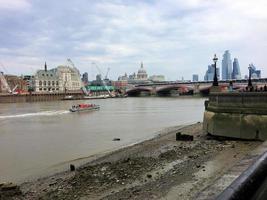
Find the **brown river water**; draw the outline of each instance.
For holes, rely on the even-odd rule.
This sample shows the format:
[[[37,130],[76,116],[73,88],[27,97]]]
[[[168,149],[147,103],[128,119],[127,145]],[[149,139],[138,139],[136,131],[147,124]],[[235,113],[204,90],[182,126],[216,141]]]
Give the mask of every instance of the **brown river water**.
[[[30,103],[0,104],[0,183],[8,181],[21,182],[67,169],[70,162],[77,160],[81,163],[90,157],[144,140],[153,137],[163,130],[168,127],[188,124],[202,121],[204,108],[204,98],[184,98],[178,97],[174,98],[140,97],[138,98],[104,99],[85,101],[74,101],[40,102]],[[99,104],[101,108],[97,111],[78,113],[70,113],[68,110],[71,106],[80,103],[92,103]],[[113,138],[120,138],[120,141],[113,141]]]

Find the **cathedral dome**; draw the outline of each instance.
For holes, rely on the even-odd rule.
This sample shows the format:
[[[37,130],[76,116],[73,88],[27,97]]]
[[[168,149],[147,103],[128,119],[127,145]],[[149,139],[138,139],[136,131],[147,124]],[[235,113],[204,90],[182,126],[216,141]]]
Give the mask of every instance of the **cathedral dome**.
[[[141,63],[141,67],[138,71],[138,74],[146,74],[146,71],[143,67],[143,63]]]
[[[146,80],[147,78],[147,73],[143,66],[143,63],[141,63],[141,67],[138,71],[137,75],[137,79],[142,80]]]

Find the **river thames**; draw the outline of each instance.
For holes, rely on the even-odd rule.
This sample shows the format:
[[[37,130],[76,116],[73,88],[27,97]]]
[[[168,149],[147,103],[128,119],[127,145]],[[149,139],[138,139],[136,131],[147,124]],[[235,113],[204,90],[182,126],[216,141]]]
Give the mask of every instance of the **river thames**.
[[[78,161],[81,163],[91,156],[106,152],[150,138],[160,133],[160,131],[168,127],[189,124],[200,121],[202,121],[204,108],[204,98],[194,98],[186,97],[170,98],[142,97],[135,98],[108,99],[84,101],[68,101],[46,102],[7,104],[0,104],[0,182],[9,181],[19,182],[56,172],[68,168],[70,162]],[[68,110],[71,106],[80,103],[93,103],[101,105],[100,111],[77,113],[70,113]],[[120,138],[120,141],[113,141],[113,138]]]

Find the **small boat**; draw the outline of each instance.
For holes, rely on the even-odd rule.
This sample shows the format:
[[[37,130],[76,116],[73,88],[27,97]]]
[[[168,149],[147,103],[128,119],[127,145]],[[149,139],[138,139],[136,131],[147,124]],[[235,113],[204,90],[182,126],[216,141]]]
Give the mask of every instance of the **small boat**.
[[[79,105],[74,105],[69,109],[71,113],[72,112],[77,112],[86,111],[99,110],[100,108],[100,106],[99,105],[91,104],[77,104]]]
[[[105,99],[109,98],[105,95],[101,95],[97,96],[84,96],[83,99]]]
[[[66,96],[61,100],[74,100],[74,96],[70,95]]]

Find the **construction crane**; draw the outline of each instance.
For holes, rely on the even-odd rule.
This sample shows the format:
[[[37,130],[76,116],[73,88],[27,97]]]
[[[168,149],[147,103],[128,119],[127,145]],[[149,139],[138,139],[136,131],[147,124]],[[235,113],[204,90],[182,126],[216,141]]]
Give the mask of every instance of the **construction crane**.
[[[112,94],[108,88],[105,81],[101,78],[101,80],[106,90],[107,90],[110,97],[114,97],[114,95],[112,95]],[[95,65],[101,76],[102,78],[103,76],[102,77],[103,74],[101,70],[95,62],[92,62],[92,65]],[[110,69],[108,67],[108,70],[106,74],[105,79],[107,78],[108,73]]]
[[[74,68],[76,68],[74,64],[70,58],[68,58],[67,61],[68,65],[69,64]]]
[[[2,68],[4,73],[7,73],[7,70],[1,61],[0,64]]]
[[[18,85],[16,85],[11,91],[11,89],[4,75],[4,73],[5,72],[6,74],[7,72],[7,71],[5,67],[1,61],[0,64],[3,70],[5,71],[3,72],[1,72],[0,70],[0,84],[1,90],[5,90],[10,93],[12,94],[16,94],[18,93],[14,91],[17,89]]]
[[[1,90],[5,90],[10,93],[12,93],[12,92],[4,76],[3,72],[0,72],[0,84]]]
[[[85,87],[84,84],[83,84],[81,88],[84,94],[87,96],[89,95],[89,93]],[[68,62],[73,68],[77,69],[74,64],[70,58],[68,58],[67,60],[67,64]]]
[[[105,75],[105,80],[108,80],[108,77],[107,79],[108,75],[108,74],[110,70],[110,68],[107,68],[106,77]]]

